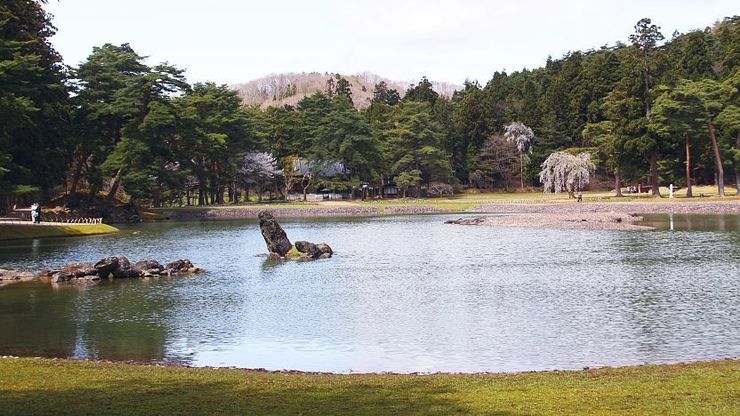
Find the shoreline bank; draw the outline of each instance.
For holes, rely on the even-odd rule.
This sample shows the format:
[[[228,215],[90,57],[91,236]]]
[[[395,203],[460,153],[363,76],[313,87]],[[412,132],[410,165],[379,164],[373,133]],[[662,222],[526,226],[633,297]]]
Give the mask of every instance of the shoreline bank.
[[[61,410],[76,414],[101,414],[115,409],[115,414],[323,414],[507,414],[667,414],[679,409],[686,414],[734,414],[740,406],[736,392],[740,385],[740,360],[732,360],[543,372],[459,374],[336,374],[289,372],[271,372],[233,368],[195,368],[62,359],[30,358],[0,358],[0,409],[8,414],[56,414]]]
[[[652,202],[635,201],[627,202],[590,202],[578,203],[574,202],[546,203],[484,203],[469,209],[456,210],[433,205],[422,204],[365,206],[361,203],[339,207],[335,206],[282,207],[278,205],[254,207],[248,206],[227,207],[223,206],[215,207],[162,208],[155,211],[168,219],[181,220],[211,219],[228,218],[255,218],[260,211],[269,210],[277,218],[344,217],[352,217],[398,215],[474,213],[520,213],[543,214],[600,213],[615,212],[629,214],[670,213],[683,214],[709,214],[740,215],[740,200],[704,202],[695,201],[669,202],[658,201]]]
[[[0,222],[0,241],[5,241],[29,239],[42,238],[70,237],[100,235],[119,233],[119,229],[107,224],[70,224],[48,223],[37,224],[27,223],[6,223]]]
[[[157,212],[164,216],[174,220],[210,219],[229,218],[256,218],[259,212],[265,210],[269,211],[277,218],[341,217],[365,217],[370,216],[448,213],[455,212],[440,207],[421,205],[408,206],[400,205],[398,206],[360,206],[326,207],[317,206],[307,207],[251,207],[247,206],[241,207],[192,207],[180,209],[158,209]]]
[[[655,229],[649,226],[639,225],[643,218],[629,213],[607,212],[556,213],[518,213],[514,214],[453,220],[446,223],[458,225],[493,226],[500,226],[534,228],[546,228],[571,230],[638,231],[647,231]]]
[[[685,214],[699,214],[740,215],[740,200],[735,200],[716,202],[664,202],[660,201],[650,202],[613,202],[565,203],[530,204],[512,205],[495,203],[491,204],[484,204],[474,208],[469,212],[480,213],[510,213],[555,214],[586,213],[602,213],[617,212],[627,214],[660,214],[664,213]]]

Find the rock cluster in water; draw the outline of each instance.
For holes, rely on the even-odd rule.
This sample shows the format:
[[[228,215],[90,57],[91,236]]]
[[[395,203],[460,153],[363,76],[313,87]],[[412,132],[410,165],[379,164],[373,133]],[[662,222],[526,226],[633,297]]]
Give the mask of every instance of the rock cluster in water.
[[[469,225],[479,225],[484,223],[486,218],[482,218],[478,217],[479,218],[460,218],[455,220],[451,220],[445,221],[445,224]]]
[[[47,279],[53,283],[97,280],[109,278],[136,278],[192,274],[204,271],[194,266],[190,260],[184,259],[174,261],[163,266],[155,260],[143,260],[132,264],[125,256],[114,256],[104,258],[94,264],[90,263],[73,263],[65,265],[59,270],[43,272],[39,277],[45,280]]]
[[[265,241],[271,257],[276,258],[283,258],[290,257],[290,252],[293,247],[285,232],[269,211],[260,211],[258,215],[262,235]],[[301,253],[300,258],[314,259],[327,258],[333,256],[333,251],[330,246],[324,243],[313,243],[306,241],[297,241],[294,248]]]

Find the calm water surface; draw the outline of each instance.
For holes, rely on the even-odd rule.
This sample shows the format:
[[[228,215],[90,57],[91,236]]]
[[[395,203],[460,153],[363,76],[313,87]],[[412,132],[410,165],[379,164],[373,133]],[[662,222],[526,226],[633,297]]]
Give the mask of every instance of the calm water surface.
[[[105,282],[87,287],[73,285],[17,284],[0,288],[0,354],[56,356],[277,369],[344,372],[522,371],[670,362],[740,356],[740,224],[739,216],[648,216],[645,221],[661,229],[649,232],[564,231],[558,230],[444,225],[444,220],[460,216],[437,215],[285,221],[284,226],[292,240],[326,241],[337,251],[334,258],[320,261],[271,263],[255,255],[266,250],[256,222],[246,220],[151,224],[126,228],[121,235],[0,243],[0,267],[39,270],[75,261],[95,261],[104,256],[123,255],[135,260],[152,257],[163,262],[186,257],[209,272],[193,277]]]

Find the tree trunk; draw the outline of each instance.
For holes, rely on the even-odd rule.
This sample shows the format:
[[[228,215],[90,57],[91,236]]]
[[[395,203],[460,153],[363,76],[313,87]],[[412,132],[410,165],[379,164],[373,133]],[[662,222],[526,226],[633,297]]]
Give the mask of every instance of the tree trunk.
[[[111,183],[111,187],[109,192],[106,198],[106,202],[109,203],[112,201],[116,194],[120,185],[120,178],[123,172],[123,168],[119,168],[116,174]]]
[[[82,152],[75,168],[72,179],[72,183],[70,187],[69,194],[71,195],[75,194],[81,175],[83,166],[85,165],[88,157],[87,151],[82,151]]]
[[[657,198],[661,196],[659,190],[658,173],[657,164],[658,156],[656,151],[653,151],[650,155],[649,161],[650,165],[651,187],[652,198],[653,197]]]
[[[520,151],[520,174],[521,190],[524,191],[523,171],[523,155]]]
[[[225,204],[224,195],[225,189],[223,185],[221,185],[217,187],[216,201],[218,205],[219,204],[223,205]]]
[[[615,197],[623,197],[623,195],[621,191],[621,174],[618,167],[614,169],[615,179]]]
[[[690,136],[687,132],[685,141],[686,163],[685,170],[686,180],[687,192],[686,196],[690,198],[694,195],[692,194],[691,171],[691,163],[690,140]]]
[[[717,176],[717,180],[718,192],[720,197],[725,197],[724,188],[724,173],[717,141],[714,125],[711,122],[707,123],[714,153],[715,157],[716,170]]]
[[[308,189],[311,185],[313,179],[313,175],[312,174],[308,174],[310,175],[303,177],[305,178],[303,179],[308,181],[306,185],[303,188],[303,200],[304,202],[307,201],[307,191]]]

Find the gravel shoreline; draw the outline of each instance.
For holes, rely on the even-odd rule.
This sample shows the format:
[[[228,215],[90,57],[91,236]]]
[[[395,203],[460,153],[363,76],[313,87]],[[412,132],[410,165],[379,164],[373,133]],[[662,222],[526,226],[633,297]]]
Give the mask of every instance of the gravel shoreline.
[[[354,216],[369,216],[380,215],[380,210],[376,207],[314,207],[310,208],[290,207],[261,208],[244,207],[239,208],[216,208],[210,209],[164,210],[160,212],[165,216],[177,220],[200,219],[231,218],[257,218],[258,213],[264,210],[268,210],[276,217],[286,218],[291,217],[331,217]]]
[[[583,212],[581,213],[552,213],[545,215],[541,213],[526,213],[480,218],[464,218],[446,222],[450,224],[469,225],[504,226],[566,229],[589,230],[632,231],[645,231],[655,229],[651,227],[637,224],[643,218],[632,214],[613,212]]]
[[[468,211],[475,213],[541,213],[554,214],[603,213],[614,212],[632,214],[660,213],[705,214],[740,214],[740,200],[712,202],[645,202],[571,203],[503,204],[485,204]],[[165,209],[160,211],[165,217],[178,220],[233,218],[256,218],[259,212],[266,209],[272,212],[275,217],[284,218],[325,217],[355,217],[368,216],[449,213],[452,212],[439,206],[421,205],[400,205],[398,206],[354,206],[332,207],[250,207],[187,209]]]
[[[597,203],[580,203],[536,204],[486,204],[475,208],[470,212],[483,213],[536,213],[559,214],[594,213],[605,213],[614,212],[630,214],[666,213],[687,214],[733,214],[740,215],[740,200],[718,202],[619,202]]]

